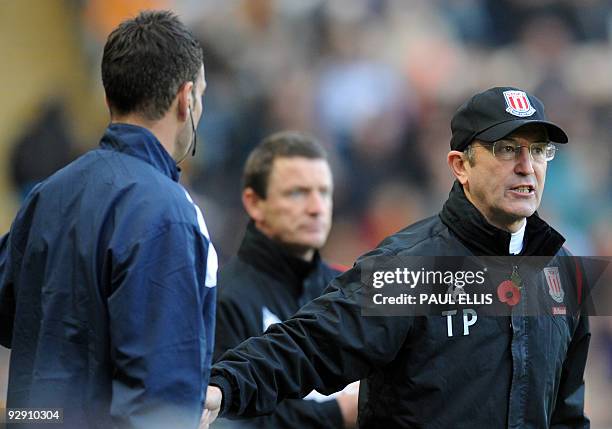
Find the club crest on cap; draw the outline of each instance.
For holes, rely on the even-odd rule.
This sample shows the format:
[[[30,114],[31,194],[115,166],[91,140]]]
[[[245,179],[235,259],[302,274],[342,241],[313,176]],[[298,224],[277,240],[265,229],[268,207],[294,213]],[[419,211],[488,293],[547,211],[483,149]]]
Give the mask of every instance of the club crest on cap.
[[[534,114],[536,110],[532,106],[527,95],[524,91],[516,90],[509,90],[503,92],[507,108],[506,109],[507,112],[515,116],[522,117],[530,116]]]

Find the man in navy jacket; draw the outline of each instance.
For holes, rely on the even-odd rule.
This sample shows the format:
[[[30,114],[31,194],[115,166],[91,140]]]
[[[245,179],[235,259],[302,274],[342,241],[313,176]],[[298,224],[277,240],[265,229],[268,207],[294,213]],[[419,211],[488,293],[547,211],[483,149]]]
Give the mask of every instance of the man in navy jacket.
[[[123,23],[111,33],[104,48],[102,76],[111,119],[98,148],[86,154],[35,187],[16,216],[9,233],[0,240],[0,344],[11,349],[7,406],[23,408],[63,408],[64,427],[196,428],[202,412],[214,343],[214,332],[217,258],[200,210],[180,184],[177,164],[195,149],[195,129],[202,112],[202,96],[206,86],[200,46],[174,14],[163,12],[145,12]]]

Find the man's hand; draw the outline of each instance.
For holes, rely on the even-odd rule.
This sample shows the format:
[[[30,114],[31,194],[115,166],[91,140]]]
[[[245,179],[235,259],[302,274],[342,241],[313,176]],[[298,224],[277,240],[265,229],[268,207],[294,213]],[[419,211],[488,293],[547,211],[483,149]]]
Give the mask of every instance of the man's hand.
[[[345,428],[353,428],[357,427],[358,403],[359,382],[354,382],[348,386],[335,398],[337,402],[343,418]]]
[[[199,429],[208,429],[210,424],[212,424],[219,414],[222,400],[222,392],[218,387],[214,386],[208,386],[207,389],[204,411],[201,418],[200,422]]]

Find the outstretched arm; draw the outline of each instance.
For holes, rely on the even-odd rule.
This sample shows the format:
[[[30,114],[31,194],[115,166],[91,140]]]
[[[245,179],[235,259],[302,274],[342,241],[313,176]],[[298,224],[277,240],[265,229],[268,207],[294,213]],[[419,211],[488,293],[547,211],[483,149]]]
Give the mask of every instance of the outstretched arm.
[[[326,395],[341,389],[350,382],[366,377],[373,367],[383,366],[392,360],[404,342],[412,324],[412,317],[362,317],[360,304],[364,291],[361,275],[361,264],[359,264],[333,281],[323,295],[305,306],[290,319],[282,323],[273,325],[263,336],[251,338],[224,354],[219,362],[213,367],[210,384],[219,386],[223,397],[221,414],[248,417],[271,413],[280,401],[286,398],[301,398],[314,389]],[[382,250],[376,250],[369,257],[381,256]]]

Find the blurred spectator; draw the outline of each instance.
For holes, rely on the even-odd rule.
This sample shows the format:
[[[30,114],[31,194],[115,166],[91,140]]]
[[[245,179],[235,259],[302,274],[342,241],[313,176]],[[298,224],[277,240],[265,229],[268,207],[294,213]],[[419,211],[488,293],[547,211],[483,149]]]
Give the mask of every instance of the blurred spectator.
[[[23,199],[35,185],[76,158],[77,154],[75,141],[70,132],[65,107],[63,100],[52,98],[43,103],[37,116],[25,129],[23,134],[19,137],[12,147],[10,166],[11,177],[20,195]]]

